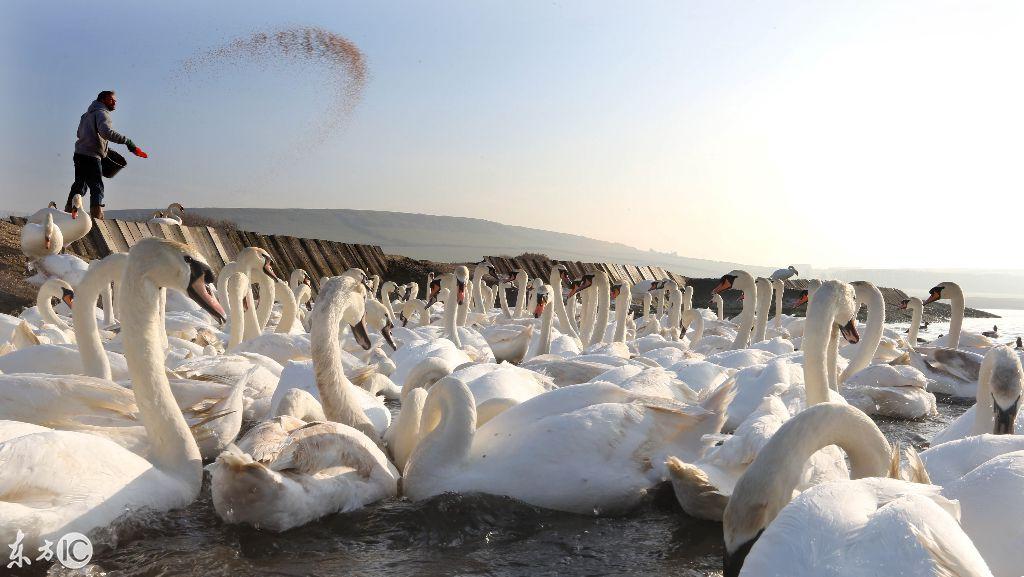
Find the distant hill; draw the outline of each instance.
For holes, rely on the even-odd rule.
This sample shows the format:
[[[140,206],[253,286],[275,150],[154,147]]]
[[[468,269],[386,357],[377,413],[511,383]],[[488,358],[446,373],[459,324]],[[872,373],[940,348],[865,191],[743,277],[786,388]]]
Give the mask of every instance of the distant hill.
[[[509,225],[473,218],[379,211],[335,209],[195,208],[188,210],[210,218],[231,221],[244,230],[348,242],[380,245],[387,253],[442,262],[469,262],[488,256],[516,255],[526,252],[541,253],[557,259],[655,265],[690,277],[718,277],[738,267],[757,275],[769,275],[774,268],[686,257],[654,251],[646,251],[623,244],[597,240],[582,236]],[[959,282],[967,294],[969,306],[984,308],[1024,308],[1024,270],[952,270],[816,268],[805,264],[779,262],[778,267],[794,264],[805,278],[837,279],[846,281],[867,280],[881,286],[901,288],[909,294],[926,297],[928,288],[947,279]],[[109,210],[111,217],[139,220],[148,219],[154,209]]]

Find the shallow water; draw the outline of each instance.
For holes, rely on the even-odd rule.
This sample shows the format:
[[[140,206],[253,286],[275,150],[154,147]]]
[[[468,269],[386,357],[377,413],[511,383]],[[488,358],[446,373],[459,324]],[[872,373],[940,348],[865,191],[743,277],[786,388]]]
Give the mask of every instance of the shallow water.
[[[668,483],[661,486],[632,515],[616,518],[597,518],[543,510],[510,499],[480,495],[445,495],[417,504],[396,498],[351,514],[338,514],[281,534],[223,524],[214,512],[207,482],[199,499],[186,509],[120,527],[105,539],[118,545],[99,548],[87,570],[92,575],[131,576],[229,576],[244,575],[301,576],[510,575],[652,575],[693,576],[720,575],[722,545],[720,524],[696,520],[681,513]],[[941,404],[939,417],[918,422],[878,419],[879,426],[890,440],[922,448],[930,437],[966,409],[966,405]],[[49,575],[82,574],[51,567]],[[39,566],[31,574],[46,574]]]
[[[510,499],[480,495],[444,495],[422,503],[393,499],[351,514],[338,514],[281,534],[222,524],[213,509],[207,482],[199,499],[186,509],[120,527],[106,540],[117,544],[99,548],[86,574],[118,576],[234,576],[238,575],[301,576],[510,575],[647,575],[692,576],[720,575],[722,545],[720,524],[696,520],[681,513],[668,483],[658,488],[632,515],[616,518],[598,518],[542,510]],[[889,440],[920,449],[927,446],[927,440],[966,410],[968,405],[939,402],[939,417],[916,422],[875,419]],[[1004,319],[965,319],[965,329],[978,332],[999,324],[1002,343],[1024,334],[1024,311],[993,311]],[[947,331],[948,323],[933,323],[923,338],[932,338]],[[57,576],[82,574],[53,566],[48,574]],[[38,564],[28,575],[47,574]]]

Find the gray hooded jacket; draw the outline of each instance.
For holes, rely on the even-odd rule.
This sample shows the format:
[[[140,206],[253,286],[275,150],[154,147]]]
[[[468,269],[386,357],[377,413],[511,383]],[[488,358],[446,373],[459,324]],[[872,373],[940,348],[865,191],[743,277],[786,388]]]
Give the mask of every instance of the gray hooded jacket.
[[[75,144],[75,153],[101,159],[107,156],[108,141],[123,144],[128,143],[128,138],[113,129],[110,114],[105,105],[98,100],[93,102],[81,117],[77,133],[77,140]]]

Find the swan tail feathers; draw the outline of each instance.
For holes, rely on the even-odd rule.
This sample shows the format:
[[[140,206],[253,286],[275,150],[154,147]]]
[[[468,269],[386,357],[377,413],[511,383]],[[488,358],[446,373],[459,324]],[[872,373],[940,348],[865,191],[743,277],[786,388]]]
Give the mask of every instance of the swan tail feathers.
[[[909,465],[909,474],[907,479],[911,482],[931,485],[932,481],[918,452],[913,447],[909,447],[904,451]]]
[[[38,336],[34,333],[29,325],[26,321],[22,321],[17,327],[12,339],[12,343],[16,349],[21,349],[40,344]]]
[[[372,376],[378,372],[380,364],[375,363],[354,369],[351,375],[347,375],[352,382],[356,385],[365,388],[365,384]]]
[[[723,494],[712,484],[703,470],[696,466],[685,462],[673,456],[668,458],[666,464],[675,495],[684,512],[693,517],[713,521],[721,522],[724,514],[724,510],[729,500],[728,496]]]
[[[709,412],[720,414],[724,416],[726,410],[728,406],[733,400],[736,394],[735,385],[735,380],[731,377],[716,388],[708,390],[702,391],[698,398],[700,405]]]
[[[901,451],[899,442],[894,442],[890,449],[890,462],[887,474],[888,477],[894,479],[901,479],[900,460]]]

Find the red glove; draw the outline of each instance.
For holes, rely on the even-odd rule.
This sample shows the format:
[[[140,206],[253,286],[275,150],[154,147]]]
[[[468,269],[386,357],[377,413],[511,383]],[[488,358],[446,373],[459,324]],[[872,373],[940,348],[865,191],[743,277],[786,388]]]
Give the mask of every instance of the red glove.
[[[139,157],[144,158],[148,158],[148,154],[145,152],[140,148],[136,146],[132,151],[133,154]]]

